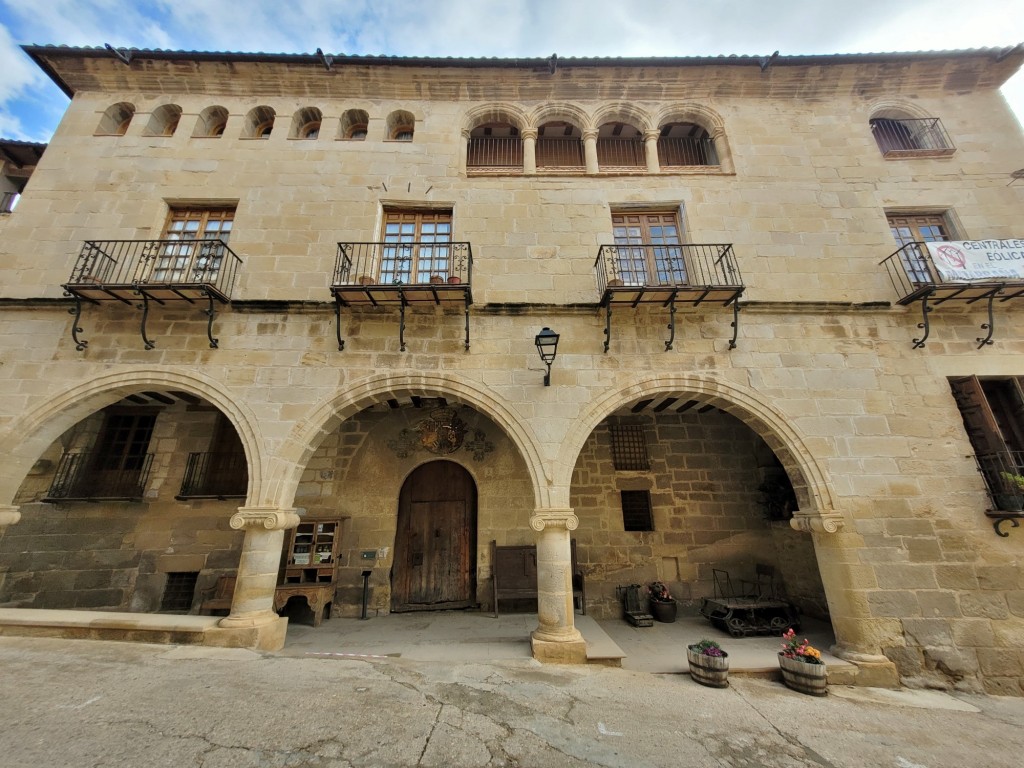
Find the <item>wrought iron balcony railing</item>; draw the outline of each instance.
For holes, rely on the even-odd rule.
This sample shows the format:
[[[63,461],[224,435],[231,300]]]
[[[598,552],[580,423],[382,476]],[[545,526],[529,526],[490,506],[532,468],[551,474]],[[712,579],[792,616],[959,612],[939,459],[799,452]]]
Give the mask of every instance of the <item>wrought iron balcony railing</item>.
[[[870,121],[871,130],[884,157],[943,156],[953,154],[955,149],[939,118],[905,119],[878,118]]]
[[[143,498],[153,459],[153,454],[124,457],[112,462],[110,456],[98,451],[64,453],[58,464],[55,476],[43,501],[98,500],[127,500],[138,501]]]
[[[470,137],[467,151],[467,169],[476,172],[490,172],[521,173],[523,169],[523,142],[521,137]]]
[[[207,302],[208,332],[211,349],[219,345],[212,333],[212,324],[215,316],[214,303],[229,304],[234,283],[242,261],[221,239],[173,240],[151,240],[85,241],[68,280],[63,286],[67,296],[75,297],[76,305],[72,334],[78,350],[84,350],[89,342],[78,339],[81,302],[119,301],[130,305],[142,300],[142,336],[146,349],[152,349],[155,344],[146,337],[146,326],[150,299],[161,305],[169,301]]]
[[[406,307],[415,305],[424,306],[459,305],[464,307],[466,332],[465,347],[469,349],[469,307],[472,302],[472,250],[469,242],[423,241],[405,242],[367,242],[339,243],[331,289],[336,308],[339,350],[345,349],[340,330],[340,307],[396,305],[400,310],[400,349],[405,352],[404,332]]]
[[[733,307],[734,315],[731,348],[735,347],[738,329],[738,301],[745,288],[731,244],[667,244],[639,243],[601,246],[595,264],[602,306],[607,308],[605,352],[609,344],[611,306],[618,305],[660,304],[669,307],[671,335],[665,349],[672,349],[675,330],[674,318],[677,301],[697,305],[709,302]]]
[[[645,145],[641,139],[625,139],[608,137],[598,139],[596,144],[598,165],[601,170],[646,170]]]
[[[189,454],[181,488],[176,498],[180,499],[199,498],[244,498],[247,493],[248,480],[247,465],[245,455],[238,453],[194,452]]]
[[[1024,517],[1024,452],[1014,451],[1006,451],[998,453],[980,454],[974,456],[978,467],[984,479],[994,507],[986,514],[996,519],[994,527],[997,534],[1004,537],[1009,535],[1001,531],[1000,524],[1010,521],[1015,528],[1019,526],[1017,519]]]
[[[676,137],[660,137],[658,141],[659,164],[662,168],[700,166],[716,166],[720,163],[713,141],[710,137],[702,138]]]
[[[937,306],[950,301],[960,301],[970,304],[981,301],[987,302],[989,321],[981,326],[986,335],[977,339],[979,348],[992,343],[994,328],[993,302],[997,301],[1001,303],[1024,296],[1024,278],[998,277],[963,280],[945,280],[937,267],[925,242],[912,242],[904,245],[879,263],[884,266],[898,297],[897,304],[908,305],[918,301],[922,303],[922,321],[918,327],[924,329],[922,336],[913,340],[913,349],[923,347],[930,333],[930,312]],[[932,243],[941,248],[941,243]]]
[[[0,194],[0,214],[12,213],[20,196],[19,193],[13,192],[4,192]]]
[[[584,145],[581,138],[557,138],[541,137],[536,140],[535,150],[536,154],[536,163],[538,170],[558,170],[564,172],[584,172],[586,168]]]

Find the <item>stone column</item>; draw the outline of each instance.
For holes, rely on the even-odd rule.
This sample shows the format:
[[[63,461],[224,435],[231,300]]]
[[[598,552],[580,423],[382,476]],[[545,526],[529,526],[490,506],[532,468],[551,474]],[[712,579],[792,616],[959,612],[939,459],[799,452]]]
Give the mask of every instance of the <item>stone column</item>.
[[[470,131],[464,129],[461,134],[462,138],[462,149],[460,161],[460,174],[465,175],[468,170],[468,150],[470,139]]]
[[[586,171],[587,174],[597,174],[599,170],[597,147],[598,130],[590,129],[583,133],[585,155]]]
[[[730,148],[726,137],[722,129],[717,128],[711,136],[719,162],[720,167],[722,172],[729,173],[734,173],[734,166]]]
[[[273,607],[285,530],[297,526],[299,517],[294,510],[269,507],[243,507],[230,519],[230,526],[245,533],[230,614],[219,622],[219,630],[242,630],[237,641],[211,644],[236,644],[268,650],[279,649],[284,643],[287,621],[276,614]]]
[[[521,134],[523,143],[523,174],[530,175],[536,174],[536,141],[538,134],[536,129],[531,128],[523,130]]]
[[[574,627],[573,616],[570,532],[578,527],[579,521],[571,509],[548,509],[537,509],[530,520],[531,527],[539,533],[537,541],[538,615],[539,624],[532,634],[531,641],[534,657],[543,663],[586,663],[586,644],[578,630]]]
[[[7,527],[15,524],[20,520],[21,514],[18,506],[10,505],[0,505],[0,534]]]
[[[885,621],[873,618],[868,613],[864,592],[867,585],[858,583],[853,566],[860,564],[858,554],[864,545],[860,536],[843,531],[844,523],[839,513],[833,512],[819,515],[798,515],[790,520],[791,528],[811,534],[820,573],[828,602],[831,621],[837,642],[829,650],[834,655],[857,666],[857,684],[880,687],[899,687],[899,675],[895,664],[881,653],[881,641],[895,631],[902,635],[902,630],[887,626]]]
[[[660,136],[660,131],[655,130],[644,132],[645,152],[648,173],[652,174],[656,174],[660,173],[660,159],[658,155],[658,140]]]

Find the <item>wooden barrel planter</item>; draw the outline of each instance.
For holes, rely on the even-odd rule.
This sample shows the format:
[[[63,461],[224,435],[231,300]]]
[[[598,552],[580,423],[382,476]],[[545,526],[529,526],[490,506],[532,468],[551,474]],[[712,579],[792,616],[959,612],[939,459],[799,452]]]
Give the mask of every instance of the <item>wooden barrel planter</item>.
[[[688,646],[687,653],[690,674],[693,680],[708,687],[721,688],[728,687],[728,675],[729,667],[728,654],[724,652],[720,657],[705,655],[694,651],[692,646]]]
[[[780,653],[779,662],[784,684],[791,689],[806,694],[816,696],[827,696],[827,668],[825,664],[812,664],[796,659],[787,657]]]

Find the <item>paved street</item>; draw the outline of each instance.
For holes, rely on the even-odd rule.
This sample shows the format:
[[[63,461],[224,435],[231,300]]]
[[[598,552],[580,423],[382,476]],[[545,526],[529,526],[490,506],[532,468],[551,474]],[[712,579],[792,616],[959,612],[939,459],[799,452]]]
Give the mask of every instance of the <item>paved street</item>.
[[[542,666],[530,659],[484,663],[464,660],[416,661],[393,657],[301,656],[179,646],[4,637],[0,639],[0,764],[3,768],[72,767],[330,768],[345,766],[618,766],[636,768],[643,766],[891,766],[895,768],[1019,767],[1024,749],[1024,699],[834,687],[826,699],[806,697],[765,679],[734,679],[729,690],[706,689],[682,675],[661,675],[595,666]]]

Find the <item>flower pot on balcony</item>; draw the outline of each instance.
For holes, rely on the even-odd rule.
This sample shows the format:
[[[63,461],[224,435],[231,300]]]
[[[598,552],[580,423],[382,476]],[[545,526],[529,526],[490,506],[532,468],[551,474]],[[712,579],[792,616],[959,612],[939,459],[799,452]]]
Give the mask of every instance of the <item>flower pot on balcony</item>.
[[[728,654],[722,650],[722,656],[711,656],[694,651],[695,646],[690,644],[687,648],[687,656],[691,678],[696,682],[709,687],[724,688],[728,686],[728,675],[729,667]]]
[[[461,284],[461,277],[452,275],[447,278],[447,283],[453,285]]]
[[[806,694],[816,696],[827,696],[827,668],[825,664],[804,662],[798,658],[790,658],[780,652],[778,658],[784,684],[791,689]]]
[[[615,278],[617,279],[611,279],[607,281],[607,287],[620,287],[624,284],[622,280]]]
[[[358,282],[361,285],[365,286],[374,284],[375,281],[372,277],[365,275],[359,277]]]
[[[672,623],[676,621],[677,613],[677,603],[674,599],[667,601],[650,600],[650,612],[655,620],[664,623]]]
[[[443,276],[439,275],[431,275],[428,281],[432,284],[443,284],[444,280]]]

